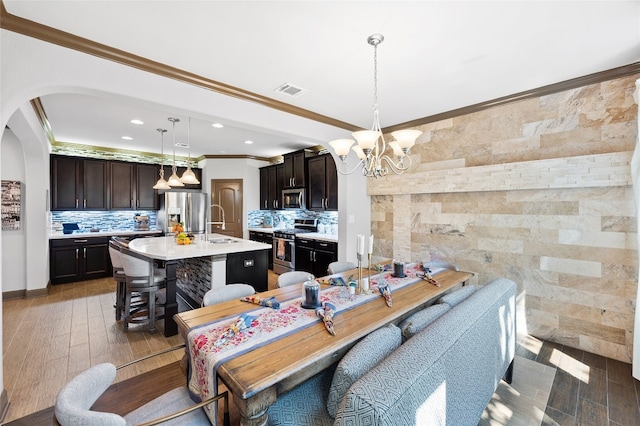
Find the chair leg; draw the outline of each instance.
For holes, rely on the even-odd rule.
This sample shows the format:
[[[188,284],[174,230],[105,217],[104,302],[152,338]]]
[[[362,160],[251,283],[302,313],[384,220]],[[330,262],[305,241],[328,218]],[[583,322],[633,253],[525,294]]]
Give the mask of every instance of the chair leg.
[[[155,292],[152,291],[148,293],[148,311],[149,329],[150,333],[155,333],[156,329],[155,328]]]
[[[115,314],[116,322],[122,319],[124,307],[125,298],[125,294],[126,288],[125,290],[126,283],[121,281],[117,281],[116,301]]]
[[[124,314],[123,321],[123,327],[125,332],[128,331],[128,326],[130,314],[131,306],[131,296],[132,298],[131,292],[126,289],[125,292]]]

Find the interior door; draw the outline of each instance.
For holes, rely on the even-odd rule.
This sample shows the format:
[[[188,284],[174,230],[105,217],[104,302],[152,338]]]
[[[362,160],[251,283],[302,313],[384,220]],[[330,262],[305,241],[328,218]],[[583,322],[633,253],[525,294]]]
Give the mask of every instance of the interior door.
[[[239,238],[243,238],[243,179],[211,179],[211,185],[212,203],[220,205],[224,211],[225,230],[222,230],[220,225],[212,225],[211,232],[227,235]],[[222,222],[222,213],[219,208],[213,207],[209,213],[212,222]]]

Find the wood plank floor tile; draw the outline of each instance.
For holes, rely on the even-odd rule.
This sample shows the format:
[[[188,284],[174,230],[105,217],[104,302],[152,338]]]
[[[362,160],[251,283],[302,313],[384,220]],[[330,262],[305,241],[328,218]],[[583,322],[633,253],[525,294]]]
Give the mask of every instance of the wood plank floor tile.
[[[608,380],[618,383],[624,386],[634,387],[634,384],[632,374],[632,369],[630,364],[615,360],[607,359],[607,366]]]
[[[589,370],[588,376],[586,382],[580,382],[579,398],[588,400],[595,403],[607,407],[607,384],[606,371],[594,368]]]
[[[580,400],[579,398],[576,419],[576,426],[584,426],[607,425],[608,421],[608,416],[607,407],[582,398]]]
[[[555,409],[549,406],[547,406],[544,417],[542,423],[543,426],[575,426],[575,417],[562,412]]]
[[[630,386],[625,386],[619,383],[610,380],[608,381],[609,397],[609,419],[623,426],[633,426],[640,425],[640,411],[638,406],[634,387]]]
[[[552,390],[549,397],[548,406],[575,417],[577,406],[577,395],[579,383],[578,379],[574,377],[570,374],[562,370],[558,369],[554,380]]]

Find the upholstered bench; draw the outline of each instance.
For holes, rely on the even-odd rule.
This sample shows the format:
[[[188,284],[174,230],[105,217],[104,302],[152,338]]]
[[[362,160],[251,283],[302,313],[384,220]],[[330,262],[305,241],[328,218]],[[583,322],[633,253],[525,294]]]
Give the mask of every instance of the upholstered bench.
[[[443,296],[437,303],[413,315],[400,324],[402,330],[392,325],[375,331],[356,344],[343,358],[334,370],[328,369],[278,398],[277,402],[269,408],[269,423],[273,425],[431,425],[435,424],[476,425],[503,376],[510,380],[515,352],[516,328],[516,284],[506,279],[497,279],[480,288],[467,286]]]

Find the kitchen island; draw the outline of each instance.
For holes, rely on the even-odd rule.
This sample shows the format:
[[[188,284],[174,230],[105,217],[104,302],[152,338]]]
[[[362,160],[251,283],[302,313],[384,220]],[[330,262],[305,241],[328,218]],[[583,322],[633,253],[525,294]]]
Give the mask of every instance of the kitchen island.
[[[267,291],[267,252],[272,247],[267,244],[212,233],[206,242],[203,236],[197,236],[193,244],[179,245],[172,236],[137,239],[129,242],[129,249],[151,259],[164,262],[167,280],[166,289],[165,321],[164,332],[165,336],[177,335],[177,327],[173,317],[178,311],[177,294],[192,308],[198,307],[204,293],[213,287],[220,287],[233,282],[242,282],[253,285],[257,292]]]

